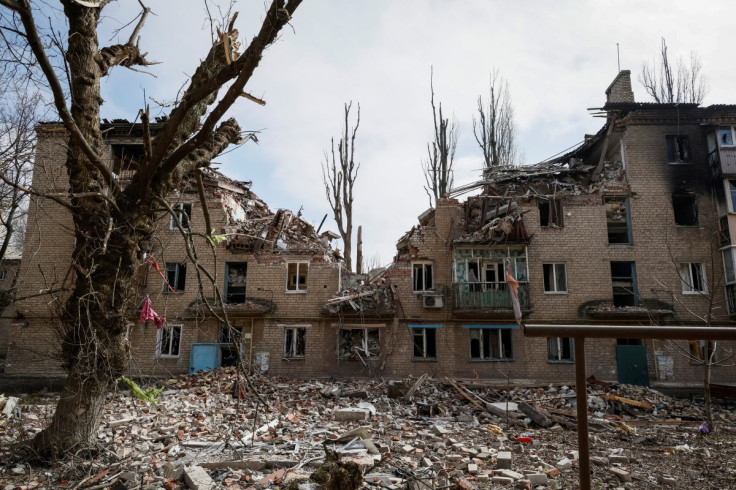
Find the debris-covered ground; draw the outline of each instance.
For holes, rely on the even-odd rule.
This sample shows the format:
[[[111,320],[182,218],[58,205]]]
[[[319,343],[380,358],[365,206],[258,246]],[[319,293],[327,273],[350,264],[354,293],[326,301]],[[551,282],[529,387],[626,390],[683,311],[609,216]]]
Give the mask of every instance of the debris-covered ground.
[[[18,443],[40,431],[52,417],[56,394],[46,394],[0,399],[5,408],[0,419],[0,489],[65,488],[79,490],[250,488],[395,488],[424,489],[457,488],[577,488],[577,442],[574,389],[564,386],[507,389],[480,381],[460,381],[422,377],[398,382],[301,380],[256,376],[251,379],[262,400],[229,368],[167,380],[156,404],[140,401],[124,389],[111,395],[98,435],[99,449],[92,459],[73,454],[49,467],[30,462]],[[592,379],[588,391],[593,488],[735,488],[736,476],[736,414],[733,400],[720,400],[713,409],[717,432],[703,435],[703,404],[696,400],[673,399],[649,388],[604,384]]]

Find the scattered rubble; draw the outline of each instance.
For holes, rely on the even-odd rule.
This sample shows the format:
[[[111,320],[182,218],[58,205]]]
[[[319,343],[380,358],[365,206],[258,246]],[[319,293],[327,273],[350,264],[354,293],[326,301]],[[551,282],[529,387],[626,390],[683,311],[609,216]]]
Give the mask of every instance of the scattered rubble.
[[[124,389],[110,395],[98,436],[100,449],[91,461],[70,457],[51,466],[36,466],[26,459],[18,443],[42,430],[52,417],[57,394],[23,396],[5,413],[14,398],[0,397],[0,490],[30,490],[38,488],[111,489],[140,488],[149,490],[279,488],[304,489],[384,488],[388,489],[491,488],[576,488],[578,459],[575,406],[578,395],[571,387],[555,385],[511,388],[482,382],[420,377],[393,382],[373,380],[336,381],[251,377],[267,407],[243,386],[234,368],[222,369],[160,381],[164,389],[157,404],[140,401]],[[592,480],[594,488],[729,488],[736,477],[732,463],[736,457],[736,400],[721,400],[714,413],[718,430],[706,437],[697,431],[704,418],[700,400],[672,398],[649,388],[604,383],[590,378],[587,393],[590,415]]]

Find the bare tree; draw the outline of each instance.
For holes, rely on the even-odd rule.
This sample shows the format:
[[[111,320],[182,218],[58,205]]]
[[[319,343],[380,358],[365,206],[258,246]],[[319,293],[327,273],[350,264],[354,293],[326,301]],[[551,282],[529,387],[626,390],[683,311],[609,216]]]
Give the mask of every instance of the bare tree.
[[[4,257],[9,247],[14,247],[21,243],[24,229],[26,190],[30,182],[35,141],[34,126],[39,117],[37,109],[42,99],[38,91],[12,76],[3,69],[0,73],[0,222],[2,226],[2,233],[0,241],[0,260]]]
[[[343,242],[346,265],[347,269],[352,272],[352,240],[353,218],[353,190],[360,166],[354,159],[355,145],[355,140],[360,121],[360,107],[358,103],[356,121],[354,126],[350,127],[349,116],[353,101],[344,105],[344,124],[336,155],[334,138],[331,139],[331,153],[324,152],[325,160],[322,164],[322,172],[326,195]]]
[[[674,64],[670,59],[665,39],[663,37],[659,56],[652,66],[647,63],[643,64],[640,80],[648,94],[658,103],[701,103],[708,91],[708,84],[701,72],[702,66],[699,56],[695,52],[691,52],[689,62],[687,62],[680,56]]]
[[[655,281],[663,288],[670,293],[675,303],[679,305],[692,317],[706,327],[710,327],[718,318],[718,312],[723,309],[724,303],[723,296],[724,276],[720,255],[715,244],[712,240],[708,266],[712,273],[712,279],[708,281],[704,263],[693,263],[679,264],[670,251],[670,263],[679,276],[679,285],[671,286],[664,281],[655,277]],[[711,432],[716,430],[712,413],[711,386],[713,366],[724,365],[733,359],[734,355],[725,355],[725,350],[718,351],[718,341],[706,341],[692,340],[689,350],[674,341],[668,341],[668,345],[693,364],[701,364],[703,369],[703,387],[705,410],[705,418]],[[685,301],[684,291],[689,292],[690,300],[695,295],[699,300],[700,304],[696,309],[691,301]]]
[[[450,123],[449,119],[443,117],[441,102],[437,108],[434,101],[433,72],[432,68],[430,80],[431,94],[431,104],[433,112],[434,138],[432,142],[427,144],[428,158],[422,164],[426,184],[424,188],[430,200],[430,206],[445,195],[452,188],[454,176],[454,158],[457,142],[457,125],[454,120]]]
[[[52,95],[55,109],[69,135],[65,165],[69,179],[68,194],[46,195],[68,209],[73,217],[75,244],[71,259],[77,282],[66,300],[61,320],[63,337],[62,348],[68,375],[51,424],[34,438],[33,445],[40,454],[56,456],[94,443],[107,392],[127,369],[129,357],[125,336],[128,311],[134,308],[134,277],[154,234],[154,217],[169,193],[179,185],[183,176],[206,165],[231,144],[243,140],[243,132],[234,118],[220,122],[224,115],[242,95],[254,99],[243,91],[267,48],[290,21],[301,0],[273,0],[267,8],[262,25],[245,50],[239,54],[234,14],[219,40],[211,45],[154,139],[151,134],[148,107],[139,112],[143,128],[144,157],[129,181],[117,180],[102,153],[103,141],[100,118],[101,92],[100,83],[117,65],[135,70],[152,64],[140,48],[140,33],[150,10],[141,3],[141,12],[126,43],[99,48],[97,31],[103,10],[110,0],[60,0],[69,31],[62,44],[53,32],[40,32],[35,16],[45,25],[47,16],[28,0],[0,0],[0,30],[15,55],[4,60],[10,66],[37,66]],[[52,56],[50,45],[61,51],[63,56]]]
[[[489,89],[487,105],[483,102],[482,96],[478,96],[477,102],[478,118],[473,117],[473,131],[475,138],[483,153],[485,170],[494,167],[511,165],[518,162],[518,151],[516,139],[517,130],[514,118],[514,113],[507,81],[500,75],[498,70],[493,70],[489,76]]]

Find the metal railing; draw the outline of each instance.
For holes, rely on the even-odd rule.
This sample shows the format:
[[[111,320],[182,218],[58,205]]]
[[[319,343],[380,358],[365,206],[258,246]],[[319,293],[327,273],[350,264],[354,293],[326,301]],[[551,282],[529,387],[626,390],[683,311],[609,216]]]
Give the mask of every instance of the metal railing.
[[[513,308],[509,286],[507,282],[471,282],[467,283],[454,283],[455,309],[509,309]],[[519,283],[519,301],[521,308],[525,308],[529,307],[529,296],[528,283]]]

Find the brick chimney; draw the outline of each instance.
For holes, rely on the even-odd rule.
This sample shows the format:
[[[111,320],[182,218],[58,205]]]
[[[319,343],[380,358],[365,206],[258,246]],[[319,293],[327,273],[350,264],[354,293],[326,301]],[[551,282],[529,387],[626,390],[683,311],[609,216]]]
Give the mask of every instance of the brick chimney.
[[[605,91],[607,98],[607,103],[631,103],[635,102],[631,84],[630,74],[631,75],[630,70],[621,70],[613,81]]]

